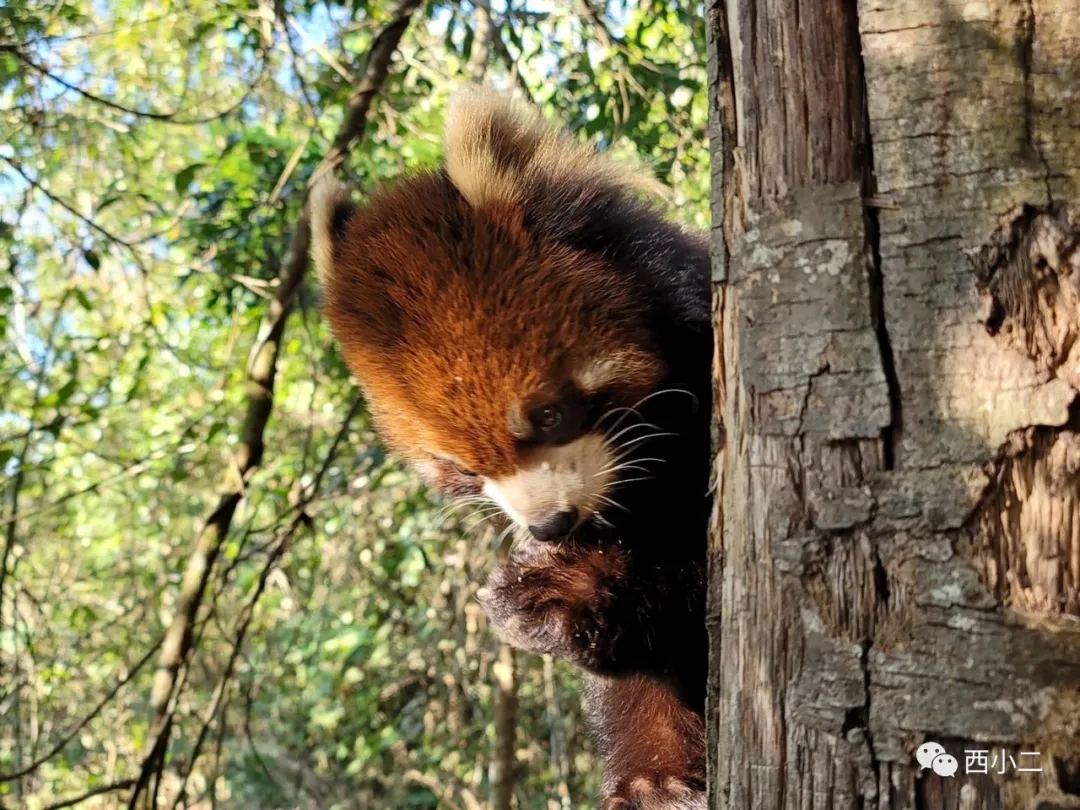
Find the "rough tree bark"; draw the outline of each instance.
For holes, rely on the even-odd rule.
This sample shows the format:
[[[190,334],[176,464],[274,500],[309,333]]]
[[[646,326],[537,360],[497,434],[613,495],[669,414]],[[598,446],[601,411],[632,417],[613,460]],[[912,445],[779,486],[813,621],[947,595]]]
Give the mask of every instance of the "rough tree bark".
[[[715,327],[722,344],[716,356],[716,511],[711,541],[709,729],[712,807],[727,810],[787,808],[1080,808],[1080,240],[1080,7],[1067,0],[708,0],[713,138]],[[931,740],[959,760],[953,778],[920,768],[914,751]]]

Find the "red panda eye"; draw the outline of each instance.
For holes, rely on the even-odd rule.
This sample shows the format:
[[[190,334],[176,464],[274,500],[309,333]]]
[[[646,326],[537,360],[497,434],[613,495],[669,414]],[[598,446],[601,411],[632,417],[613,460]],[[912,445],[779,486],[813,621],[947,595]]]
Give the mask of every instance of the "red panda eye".
[[[557,404],[550,404],[537,410],[534,420],[537,428],[545,432],[553,430],[561,424],[563,416],[561,409]]]
[[[444,470],[446,474],[452,473],[467,478],[478,478],[480,474],[463,466],[458,462],[452,459],[441,456],[433,456],[434,461]]]
[[[458,475],[468,478],[475,478],[480,477],[478,473],[461,465],[460,463],[453,461],[449,461],[447,462]]]

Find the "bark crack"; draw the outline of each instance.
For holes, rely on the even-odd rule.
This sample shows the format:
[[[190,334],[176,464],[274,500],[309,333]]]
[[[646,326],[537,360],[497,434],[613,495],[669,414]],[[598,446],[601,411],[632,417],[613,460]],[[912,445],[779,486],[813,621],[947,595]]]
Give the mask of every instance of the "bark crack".
[[[881,266],[879,216],[876,208],[864,206],[868,248],[870,305],[872,322],[878,343],[883,373],[886,379],[890,414],[890,424],[882,430],[884,467],[887,471],[895,468],[895,449],[901,433],[901,391],[895,365],[895,360],[887,327],[884,300],[884,280]],[[872,166],[872,151],[869,159]],[[872,191],[865,196],[873,196]],[[870,147],[868,135],[868,152]]]
[[[863,789],[864,799],[863,806],[875,806],[877,802],[877,788],[881,766],[878,756],[871,724],[872,692],[870,655],[874,647],[874,626],[860,643],[860,652],[859,665],[862,677],[863,705],[851,711],[845,722],[852,721],[856,728],[860,728],[864,739],[868,762],[869,781],[864,783]],[[887,571],[875,545],[871,544],[875,606],[873,610],[876,624],[876,618],[888,605],[890,593]]]
[[[868,99],[869,95],[862,49],[858,49],[852,56],[856,66],[861,93],[861,123],[863,146],[862,194],[871,321],[877,339],[882,370],[886,380],[890,415],[889,424],[881,430],[883,467],[890,471],[896,466],[895,449],[901,432],[901,394],[891,342],[887,326],[884,296],[884,281],[880,248],[880,212],[873,203],[877,193],[873,141]],[[864,703],[860,711],[869,769],[868,781],[863,787],[864,805],[876,806],[881,765],[879,761],[871,726],[872,693],[870,657],[874,642],[876,620],[861,643],[860,663]],[[888,576],[875,542],[871,542],[875,602],[874,614],[887,607],[889,593]],[[859,13],[857,7],[852,16],[857,42],[861,40]]]
[[[1041,164],[1043,171],[1043,178],[1048,204],[1052,205],[1054,201],[1051,183],[1051,169],[1045,153],[1035,134],[1035,91],[1033,78],[1034,56],[1034,46],[1036,35],[1036,16],[1032,0],[1022,0],[1022,15],[1017,29],[1016,44],[1016,56],[1018,65],[1022,73],[1024,89],[1023,100],[1024,146]]]
[[[862,183],[864,222],[867,252],[869,301],[872,324],[877,338],[883,373],[886,379],[890,414],[890,424],[882,430],[881,435],[885,470],[892,470],[895,466],[895,450],[902,428],[901,415],[901,392],[890,338],[886,322],[884,299],[884,282],[880,249],[879,209],[870,203],[876,198],[876,179],[874,171],[874,153],[868,104],[868,93],[863,59],[860,51],[857,56],[859,76],[862,84],[862,124],[864,144],[864,161]]]
[[[799,411],[799,420],[796,435],[801,436],[803,435],[805,417],[810,404],[810,400],[813,392],[814,382],[821,377],[831,372],[831,366],[828,361],[824,361],[808,378]]]
[[[911,31],[932,29],[942,27],[942,23],[929,22],[891,28],[867,30],[862,32],[864,36],[881,35],[886,35]]]

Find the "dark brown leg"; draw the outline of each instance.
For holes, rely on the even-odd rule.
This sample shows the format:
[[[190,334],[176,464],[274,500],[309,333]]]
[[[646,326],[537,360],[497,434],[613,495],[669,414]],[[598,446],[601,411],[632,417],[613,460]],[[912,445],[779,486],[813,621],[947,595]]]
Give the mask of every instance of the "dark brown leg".
[[[686,706],[676,690],[664,680],[644,675],[632,675],[624,677],[588,676],[588,709],[602,754],[607,762],[604,784],[606,798],[601,810],[706,810],[705,732],[702,717]]]

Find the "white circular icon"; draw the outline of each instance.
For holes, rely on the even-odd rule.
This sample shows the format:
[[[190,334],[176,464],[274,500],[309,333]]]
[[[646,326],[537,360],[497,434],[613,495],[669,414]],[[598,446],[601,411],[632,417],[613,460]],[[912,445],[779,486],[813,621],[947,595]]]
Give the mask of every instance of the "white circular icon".
[[[940,755],[945,753],[945,749],[939,744],[935,742],[926,742],[917,749],[916,758],[922,769],[931,768],[935,758]]]
[[[943,777],[953,777],[958,768],[958,762],[956,758],[946,753],[943,753],[936,756],[933,760],[931,766],[934,773]]]

